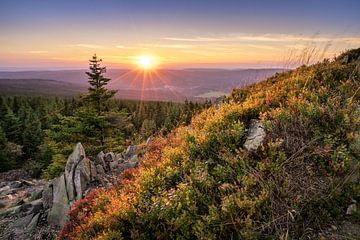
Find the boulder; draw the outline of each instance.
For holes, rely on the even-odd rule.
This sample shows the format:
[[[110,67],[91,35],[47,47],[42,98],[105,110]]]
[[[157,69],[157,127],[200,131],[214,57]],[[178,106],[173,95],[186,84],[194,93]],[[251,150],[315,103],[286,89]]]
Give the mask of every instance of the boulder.
[[[120,170],[122,171],[127,169],[131,169],[137,166],[138,163],[136,162],[127,161],[119,165]]]
[[[31,207],[30,211],[29,212],[29,213],[33,213],[36,214],[40,212],[43,208],[43,203],[42,199],[38,199],[29,203]]]
[[[115,160],[115,154],[113,152],[110,152],[106,153],[104,158],[105,162],[110,162]]]
[[[119,163],[115,161],[109,163],[110,171],[112,172],[116,172],[117,171],[119,167]]]
[[[41,198],[42,196],[42,192],[44,191],[40,190],[33,190],[35,191],[31,192],[31,198],[30,196],[31,200],[36,200]]]
[[[6,201],[2,200],[0,200],[0,209],[6,207],[7,203],[6,205]]]
[[[15,189],[18,188],[22,187],[23,185],[21,181],[14,181],[9,184],[10,188],[14,189],[15,187]]]
[[[139,161],[138,157],[139,156],[135,155],[131,157],[130,162],[133,163],[138,163]]]
[[[44,188],[44,189],[42,193],[42,199],[44,208],[47,209],[51,208],[53,203],[53,185],[52,183],[48,185]]]
[[[75,196],[77,200],[81,199],[83,197],[86,190],[89,186],[91,181],[91,173],[90,160],[87,158],[83,158],[78,164],[75,170],[74,179],[73,177],[73,182],[75,190]],[[67,183],[67,185],[71,184],[72,183]],[[74,199],[70,199],[71,202]]]
[[[257,120],[253,119],[252,121],[251,119],[250,125],[249,132],[246,140],[244,144],[245,149],[249,151],[252,151],[258,149],[258,148],[263,142],[265,138],[266,134],[264,129],[262,125],[259,120]]]
[[[23,217],[17,219],[11,224],[11,228],[17,228],[24,229],[30,222],[34,215],[32,214],[28,214],[30,215],[27,215]]]
[[[0,188],[0,196],[4,196],[10,193],[11,193],[11,189],[10,186],[7,186]]]
[[[67,213],[70,207],[69,202],[66,185],[65,182],[65,176],[64,174],[59,177],[54,179],[53,182],[53,200],[52,207],[49,212],[48,217],[48,223],[54,226],[63,226],[67,220]]]
[[[28,232],[33,232],[37,225],[39,220],[40,214],[41,213],[37,213],[31,220],[29,224],[27,225],[26,230]]]
[[[76,197],[75,180],[75,174],[77,167],[81,161],[85,158],[85,152],[83,146],[79,143],[78,143],[75,148],[73,152],[69,157],[66,165],[65,172],[65,178],[66,188],[68,195],[68,197],[70,201],[74,201]],[[80,179],[78,175],[78,177],[78,182]]]
[[[99,164],[103,166],[104,169],[106,165],[105,162],[104,158],[105,156],[105,155],[103,151],[101,151],[97,156],[95,160],[95,164],[97,165]]]
[[[356,203],[353,203],[349,205],[346,212],[346,215],[351,215],[357,212],[357,208]]]
[[[134,155],[136,154],[137,148],[136,146],[129,146],[126,151],[124,155],[125,159],[129,159]]]
[[[120,154],[116,154],[115,157],[115,161],[118,161],[120,163],[124,161],[124,157],[122,153],[118,153]]]
[[[97,172],[95,163],[92,161],[90,161],[90,174],[91,172],[90,176],[90,180],[92,181],[95,181],[97,177]]]

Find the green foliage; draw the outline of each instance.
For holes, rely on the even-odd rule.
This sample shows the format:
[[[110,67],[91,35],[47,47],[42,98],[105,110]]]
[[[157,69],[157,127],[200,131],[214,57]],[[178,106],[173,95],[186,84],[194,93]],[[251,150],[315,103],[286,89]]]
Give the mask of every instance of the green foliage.
[[[97,114],[102,116],[105,106],[106,102],[110,99],[115,95],[116,91],[106,89],[105,86],[109,83],[110,79],[103,76],[104,73],[106,73],[106,68],[99,66],[103,59],[97,59],[96,53],[89,62],[90,62],[90,71],[85,73],[88,74],[90,87],[89,87],[88,92],[84,97],[84,99],[89,101],[91,105],[95,108]]]
[[[360,119],[359,111],[360,99],[360,74],[357,61],[327,61],[280,74],[242,90],[235,90],[228,101],[219,106],[213,106],[192,118],[190,126],[177,128],[165,138],[157,138],[152,142],[138,169],[124,172],[121,185],[113,189],[95,192],[85,207],[73,208],[71,221],[60,235],[81,239],[97,239],[117,237],[127,239],[296,239],[317,237],[316,232],[339,220],[357,221],[356,214],[349,219],[345,214],[347,207],[353,199],[359,201],[359,184],[352,179],[359,174],[359,159],[356,145],[359,139]],[[267,136],[258,150],[246,151],[243,146],[252,118],[259,118],[264,125]],[[356,58],[351,51],[351,58],[358,59],[360,50],[355,50]],[[316,235],[308,235],[309,229]],[[100,211],[97,202],[102,202]],[[107,198],[106,204],[100,200]]]

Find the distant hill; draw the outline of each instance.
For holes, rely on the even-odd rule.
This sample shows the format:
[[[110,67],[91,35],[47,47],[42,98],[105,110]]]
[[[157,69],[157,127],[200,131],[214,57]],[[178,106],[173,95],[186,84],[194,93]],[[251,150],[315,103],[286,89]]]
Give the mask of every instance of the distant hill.
[[[117,97],[127,99],[162,100],[182,101],[185,99],[195,100],[214,99],[223,93],[228,94],[234,88],[246,86],[250,84],[258,82],[279,72],[283,72],[283,69],[238,69],[234,70],[218,69],[194,69],[172,70],[163,69],[154,71],[128,70],[121,69],[109,69],[105,75],[113,80],[107,86],[118,91]],[[31,71],[9,72],[0,72],[0,79],[5,79],[8,81],[2,80],[2,85],[7,91],[1,90],[0,94],[14,95],[50,95],[52,87],[59,88],[58,95],[64,94],[64,96],[75,95],[79,92],[86,90],[87,86],[87,81],[86,70],[60,70],[58,71]],[[16,85],[8,79],[17,79]]]
[[[0,95],[7,96],[21,95],[28,96],[64,96],[66,97],[75,96],[82,92],[86,92],[86,86],[67,82],[63,82],[54,80],[40,79],[0,79]]]

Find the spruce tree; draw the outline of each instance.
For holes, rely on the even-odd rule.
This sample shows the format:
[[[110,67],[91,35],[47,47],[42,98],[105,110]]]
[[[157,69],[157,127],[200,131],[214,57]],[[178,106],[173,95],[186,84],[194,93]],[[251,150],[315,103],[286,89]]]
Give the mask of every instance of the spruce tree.
[[[105,103],[116,94],[116,91],[106,89],[105,87],[111,79],[104,77],[103,73],[106,73],[106,67],[101,67],[100,62],[101,64],[102,60],[97,58],[96,54],[89,60],[89,65],[90,71],[85,73],[89,76],[88,77],[90,86],[88,89],[88,93],[85,97],[95,108],[97,112],[98,116],[100,116],[103,114],[104,108]]]
[[[117,93],[113,90],[109,90],[105,87],[111,79],[104,77],[104,73],[106,73],[106,67],[101,66],[102,59],[98,59],[97,55],[95,54],[89,61],[89,67],[90,71],[86,72],[88,76],[90,87],[88,88],[88,92],[85,96],[85,100],[87,100],[91,106],[95,109],[97,115],[96,119],[89,120],[90,122],[97,123],[93,125],[94,129],[94,132],[97,131],[99,132],[101,146],[103,146],[105,142],[105,135],[106,129],[109,125],[105,118],[106,113],[105,108],[106,103]],[[93,110],[88,109],[90,114]]]

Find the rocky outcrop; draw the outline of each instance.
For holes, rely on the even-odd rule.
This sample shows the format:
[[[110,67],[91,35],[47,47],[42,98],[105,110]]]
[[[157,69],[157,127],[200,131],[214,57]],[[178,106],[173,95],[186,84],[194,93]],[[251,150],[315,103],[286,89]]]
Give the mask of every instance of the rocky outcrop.
[[[67,213],[74,202],[82,198],[93,189],[99,187],[109,187],[118,181],[118,175],[126,169],[133,168],[138,165],[139,159],[137,155],[138,147],[134,146],[128,147],[126,151],[116,154],[111,152],[107,153],[101,152],[94,159],[86,156],[85,151],[81,143],[78,143],[73,152],[68,158],[64,173],[58,177],[48,182],[41,180],[19,180],[19,178],[11,178],[5,174],[6,178],[12,181],[1,181],[0,190],[0,239],[36,239],[34,238],[47,239],[52,238],[58,229],[66,223],[67,219]]]
[[[265,138],[266,134],[264,129],[260,121],[255,119],[252,119],[250,122],[250,126],[247,138],[244,144],[245,149],[249,151],[252,151],[258,149],[258,148],[263,142]]]
[[[53,194],[52,203],[50,203],[51,207],[47,217],[49,224],[56,226],[62,226],[66,221],[67,220],[66,215],[70,207],[69,195],[68,194],[67,189],[68,185],[66,183],[65,176],[64,174],[59,177],[55,179],[52,181],[53,189]]]

